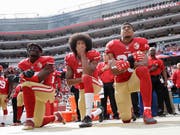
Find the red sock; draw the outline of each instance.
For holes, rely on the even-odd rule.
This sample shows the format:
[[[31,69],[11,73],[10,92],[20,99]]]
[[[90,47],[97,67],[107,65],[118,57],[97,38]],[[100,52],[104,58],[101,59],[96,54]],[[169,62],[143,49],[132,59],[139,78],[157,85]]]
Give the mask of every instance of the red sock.
[[[18,106],[17,109],[17,120],[20,121],[23,111],[23,106]]]
[[[44,116],[43,123],[41,127],[48,124],[49,123],[56,121],[55,120],[55,116],[53,115],[49,115],[51,116]]]
[[[84,84],[84,89],[85,93],[93,93],[94,92],[93,85],[92,77],[88,75],[84,74],[86,75],[83,75],[82,80]]]
[[[8,110],[6,109],[4,110],[3,111],[3,115],[7,115],[8,114]]]
[[[139,66],[141,67],[137,67],[136,72],[136,73],[140,80],[140,90],[142,97],[144,107],[151,107],[152,93],[152,85],[149,71],[147,67],[145,66]]]
[[[24,105],[26,110],[26,117],[29,118],[33,118],[35,105],[35,97],[34,92],[30,87],[26,87],[26,86],[22,88],[23,92]]]

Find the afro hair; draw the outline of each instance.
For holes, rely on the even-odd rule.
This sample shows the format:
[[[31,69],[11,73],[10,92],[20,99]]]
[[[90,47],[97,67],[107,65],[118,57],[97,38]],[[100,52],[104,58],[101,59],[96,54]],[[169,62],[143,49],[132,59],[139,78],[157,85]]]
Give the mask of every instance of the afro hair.
[[[87,34],[80,33],[76,33],[74,34],[70,37],[70,38],[68,42],[69,42],[70,48],[75,55],[77,56],[76,46],[77,42],[77,41],[81,40],[85,42],[86,48],[86,52],[87,52],[92,49],[92,41],[91,37]]]

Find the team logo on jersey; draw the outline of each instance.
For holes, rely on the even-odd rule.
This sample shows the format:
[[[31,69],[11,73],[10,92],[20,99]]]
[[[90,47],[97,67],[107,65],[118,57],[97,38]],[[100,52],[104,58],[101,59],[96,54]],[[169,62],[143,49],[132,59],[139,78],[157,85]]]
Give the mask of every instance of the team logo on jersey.
[[[134,49],[137,50],[139,49],[140,45],[140,44],[136,42],[134,45]]]
[[[0,89],[5,89],[6,85],[6,82],[4,80],[0,80]]]

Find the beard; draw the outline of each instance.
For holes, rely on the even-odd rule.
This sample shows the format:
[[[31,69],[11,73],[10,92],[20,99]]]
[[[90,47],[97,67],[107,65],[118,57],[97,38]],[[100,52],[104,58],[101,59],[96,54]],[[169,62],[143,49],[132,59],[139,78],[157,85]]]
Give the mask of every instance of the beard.
[[[29,56],[31,62],[35,62],[39,57],[39,55],[31,54]]]
[[[128,39],[133,37],[128,35],[123,37],[125,38],[123,39]]]
[[[30,54],[29,56],[33,58],[35,58],[39,56],[39,55]]]

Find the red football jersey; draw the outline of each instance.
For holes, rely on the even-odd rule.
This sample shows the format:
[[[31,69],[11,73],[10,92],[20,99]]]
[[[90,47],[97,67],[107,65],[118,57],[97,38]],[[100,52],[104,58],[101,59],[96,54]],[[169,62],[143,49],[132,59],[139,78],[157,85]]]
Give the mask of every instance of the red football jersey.
[[[65,64],[70,67],[72,68],[70,69],[72,69],[74,74],[73,78],[81,78],[83,69],[82,68],[82,64],[80,60],[76,58],[74,54],[72,53],[70,53],[66,55],[65,58]],[[78,84],[74,86],[79,89],[83,89],[84,87],[82,83]]]
[[[175,84],[177,88],[180,88],[180,70],[178,69],[176,69],[172,75],[172,79],[174,84]]]
[[[152,59],[154,58],[150,57],[148,59],[148,66],[149,70],[153,65],[156,65],[157,66],[157,70],[150,72],[151,75],[155,76],[160,75],[165,68],[163,61],[160,59],[156,59],[158,58]]]
[[[99,77],[103,83],[107,83],[114,82],[114,77],[113,73],[112,73],[110,68],[104,71],[102,71],[102,68],[107,64],[105,62],[102,62],[98,63],[98,64],[97,68]]]
[[[74,78],[80,78],[82,75],[82,70],[83,72],[82,68],[82,64],[80,60],[76,58],[74,54],[72,53],[70,53],[66,55],[65,58],[65,62],[67,66],[71,67],[71,69],[72,69],[74,74]]]
[[[81,60],[76,58],[74,54],[72,53],[70,53],[66,55],[65,58],[65,62],[67,66],[71,67],[71,70],[72,68],[74,74],[74,78],[81,78],[83,70]],[[91,52],[86,54],[89,56],[86,57],[90,60],[97,60],[97,57],[99,60],[98,54],[100,57],[100,53],[99,53],[95,50],[91,50],[88,52]],[[76,86],[76,88],[83,89],[84,87],[82,83],[78,84],[78,86]],[[93,74],[93,76],[97,78],[98,76],[97,70],[95,70]],[[94,52],[94,53],[90,53],[92,52]],[[88,55],[89,53],[90,55]]]
[[[36,75],[38,73],[45,67],[46,64],[53,64],[54,66],[54,58],[50,56],[41,56],[40,58],[33,63],[32,64],[29,60],[29,58],[27,58],[21,61],[18,65],[19,68],[24,71],[30,69],[34,70]],[[46,78],[45,79],[42,83],[44,83],[42,84],[53,86],[54,82],[54,74],[52,73]]]
[[[118,60],[127,60],[127,57],[131,55],[132,55],[132,53],[139,51],[145,51],[149,49],[149,47],[147,39],[139,37],[135,37],[129,44],[125,44],[118,39],[112,40],[111,41],[107,43],[105,51],[107,53],[111,53],[113,54],[115,59]],[[119,75],[115,76],[116,82],[123,82],[129,80],[130,77],[132,73],[131,73],[127,71]]]
[[[3,94],[8,95],[9,90],[9,86],[8,79],[2,76],[0,76],[0,94]]]

